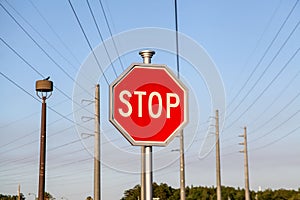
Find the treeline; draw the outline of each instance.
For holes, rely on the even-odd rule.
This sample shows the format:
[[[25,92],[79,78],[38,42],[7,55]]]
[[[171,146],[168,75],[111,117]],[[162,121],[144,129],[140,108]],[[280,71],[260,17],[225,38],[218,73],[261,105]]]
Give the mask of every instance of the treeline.
[[[8,195],[0,194],[0,200],[18,200],[18,195]],[[50,193],[46,192],[45,191],[44,198],[46,200],[55,200],[55,199]],[[20,200],[24,200],[26,199],[24,195],[22,194],[24,193],[20,193]]]
[[[0,200],[18,200],[18,196],[16,195],[12,196],[14,195],[8,195],[0,194]],[[23,200],[25,200],[25,198],[23,194],[21,192],[20,197],[20,199]]]
[[[253,191],[250,191],[250,196],[251,200],[300,200],[300,188],[297,190],[299,191],[282,189],[276,190],[267,189],[267,190],[257,192]],[[192,187],[186,187],[186,200],[216,200],[217,198],[216,191],[215,187],[190,186]],[[153,198],[159,198],[159,200],[180,200],[180,189],[175,189],[171,187],[164,183],[158,184],[153,182]],[[245,193],[244,189],[239,188],[229,187],[222,186],[222,200],[245,200]],[[136,185],[134,188],[126,190],[121,200],[136,200],[140,199],[140,185]]]

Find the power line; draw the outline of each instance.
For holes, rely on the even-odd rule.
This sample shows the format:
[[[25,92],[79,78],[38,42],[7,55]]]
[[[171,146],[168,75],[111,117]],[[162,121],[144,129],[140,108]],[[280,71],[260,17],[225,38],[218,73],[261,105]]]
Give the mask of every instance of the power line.
[[[272,145],[282,140],[295,132],[299,129],[300,129],[300,126],[297,127],[291,131],[286,134],[285,134],[281,137],[273,141],[259,147],[255,148],[251,148],[250,150],[251,152],[254,151],[262,149]],[[236,152],[231,152],[229,153],[224,154],[221,156],[226,156],[238,153]],[[227,148],[231,146],[235,146],[236,145],[231,145],[229,146],[224,147],[222,148]],[[254,141],[249,141],[252,142]],[[269,132],[268,133],[269,135]]]
[[[32,163],[33,159],[32,160],[32,156],[31,156],[27,158],[19,159],[13,161],[5,164],[5,166],[7,166],[7,164],[13,165],[11,164],[15,163],[20,163],[20,161],[22,161],[21,165],[19,164],[14,166],[17,166],[15,167],[9,167],[8,169],[2,170],[0,172],[1,173],[18,169],[22,169],[24,168],[24,164]],[[83,151],[86,149],[82,148],[79,150],[78,150],[63,154],[64,155],[71,155],[75,152]],[[53,148],[48,150],[48,151],[52,151],[57,149],[62,147],[60,146],[58,146]],[[70,143],[64,144],[66,145],[70,145],[71,143],[73,144],[79,142],[77,141],[73,141]],[[70,163],[66,163],[62,164],[62,166],[67,164],[71,164],[79,161],[73,161]],[[8,176],[14,175],[18,175],[14,173]],[[57,168],[61,165],[59,165],[55,167]],[[24,173],[18,173],[21,175]],[[24,160],[27,160],[25,163]],[[29,160],[27,159],[29,158]],[[88,159],[90,159],[89,157]],[[7,173],[6,175],[8,175]]]
[[[37,130],[32,131],[25,135],[19,136],[21,137],[16,138],[9,142],[1,145],[2,148],[6,146],[10,145],[27,137],[33,134],[38,131],[39,131],[39,129],[35,129]],[[47,124],[49,125],[46,126],[51,126],[56,123],[60,121],[62,121],[60,120],[64,118],[59,118],[55,120]],[[79,109],[68,114],[65,116],[69,116],[81,109],[80,107]],[[62,101],[53,106],[54,107],[61,104],[62,103],[66,102],[64,101]],[[12,124],[16,122],[11,122],[13,123],[9,123]],[[21,119],[19,120],[21,120],[25,119],[23,118]],[[38,113],[33,113],[36,114]],[[30,115],[31,116],[34,114]],[[0,154],[2,153],[1,151]]]
[[[290,116],[284,121],[282,122],[278,125],[272,129],[268,132],[264,134],[259,137],[258,137],[253,140],[249,141],[251,143],[261,139],[269,135],[279,128],[290,120],[297,115],[300,111],[299,109],[298,111],[297,111]]]
[[[280,0],[276,8],[272,14],[272,15],[269,20],[262,33],[255,46],[250,54],[247,58],[245,63],[242,68],[242,69],[239,74],[242,74],[246,68],[250,60],[254,54],[257,50],[259,46],[263,39],[263,37],[266,33],[269,28],[269,27],[275,16],[278,11],[279,8],[282,2],[282,0]],[[227,108],[231,107],[232,104],[235,100],[239,94],[246,85],[248,83],[244,83],[244,84],[240,89],[239,91],[229,103],[227,106]],[[252,75],[251,74],[250,77],[247,78],[250,79]],[[233,83],[236,85],[236,82]],[[245,81],[248,82],[249,80]],[[232,86],[231,89],[232,91]]]
[[[178,18],[177,14],[178,16],[177,11],[177,0],[175,0],[174,4],[175,8],[174,7],[175,11],[175,22],[176,38],[176,56],[177,72],[177,76],[179,79],[180,75],[179,60],[179,51],[178,36]]]
[[[75,79],[66,72],[63,68],[63,67],[58,64],[47,52],[33,37],[29,34],[26,30],[15,18],[2,4],[0,1],[0,5],[4,10],[19,27],[34,43],[53,63],[69,78],[76,84],[85,91],[89,94],[89,92],[75,81]]]
[[[103,15],[104,15],[105,21],[109,31],[114,47],[118,56],[118,59],[121,65],[123,71],[124,71],[124,67],[120,57],[118,49],[112,34],[112,31],[109,24],[108,19],[107,17],[102,3],[101,0],[99,0],[99,1]]]
[[[300,96],[300,92],[297,93],[299,94],[297,94],[287,103],[277,112],[271,117],[260,126],[256,128],[250,132],[252,134],[256,132],[261,129],[267,125],[271,122],[285,110]],[[237,137],[233,137],[229,138],[227,138],[227,139],[223,141],[226,141],[231,140],[236,138]],[[234,145],[229,145],[225,147],[222,148],[227,148],[231,146],[236,146]]]
[[[274,144],[278,142],[287,137],[295,132],[300,129],[300,126],[298,126],[298,127],[289,132],[281,137],[273,141],[262,146],[257,148],[251,149],[251,151],[258,150],[264,148],[265,148]]]
[[[81,138],[53,147],[48,149],[49,152],[62,148],[63,148],[72,144],[78,143],[78,142],[82,141],[82,138]],[[16,147],[12,147],[12,148],[0,153],[1,154],[17,150],[24,147],[34,143],[38,142],[38,139],[31,141],[27,143],[20,145]],[[29,161],[25,162],[21,162],[23,163],[28,163],[32,160],[29,160],[28,159],[28,158],[30,159],[33,157],[31,156],[26,158],[27,157],[21,158],[23,159],[14,160],[9,162],[5,161],[1,161],[1,165],[2,164],[6,166],[7,164],[20,163],[20,161],[22,161],[27,160]],[[47,137],[52,137],[55,135],[60,134],[74,127],[74,125],[71,126],[52,134],[49,136]],[[105,141],[107,142],[102,142],[101,145],[102,145],[112,142],[110,141]],[[79,151],[87,150],[86,147],[84,148],[83,148]],[[71,154],[75,152],[69,152],[71,153],[67,153],[67,154]],[[120,139],[117,139],[114,141],[118,140]],[[76,150],[76,152],[78,151],[80,150]],[[16,169],[18,168],[14,168],[12,169]],[[9,170],[5,170],[3,171],[7,171]],[[19,168],[21,168],[20,165]],[[4,172],[2,171],[0,171],[0,172]],[[65,153],[64,155],[66,155]]]
[[[296,7],[299,1],[300,0],[297,0],[287,16],[284,21],[281,25],[279,29],[269,45],[268,46],[266,50],[264,51],[263,55],[260,59],[258,63],[256,64],[255,68],[254,68],[244,84],[242,86],[238,92],[236,96],[234,96],[234,97],[230,104],[240,95],[242,90],[243,90],[250,80],[255,72],[258,68],[261,63],[267,54],[282,30],[288,20]],[[230,114],[227,115],[227,118],[231,116],[237,109],[249,94],[250,93],[249,91],[245,97],[244,95],[244,97],[236,107],[232,110]],[[260,78],[255,82],[257,83],[260,79]],[[250,90],[251,92],[252,90],[253,86]]]
[[[43,75],[34,67],[26,60],[13,48],[3,39],[0,37],[0,40],[12,51],[24,62],[34,71],[43,78],[44,78],[44,75]]]
[[[265,87],[262,91],[251,104],[247,107],[245,111],[241,113],[238,117],[238,119],[242,117],[248,110],[249,112],[249,110],[261,97],[269,88],[279,76],[286,68],[293,59],[298,53],[300,48],[299,47],[296,51],[288,61],[283,67],[276,75],[267,86],[268,87]]]
[[[39,102],[40,102],[40,99],[39,99],[31,94],[18,84],[7,76],[1,72],[0,73],[0,74],[10,82],[20,89],[27,94]],[[60,116],[64,119],[65,119],[70,122],[77,125],[78,126],[82,127],[82,125],[77,123],[70,119],[65,116],[54,109],[52,107],[48,106],[47,106],[49,109],[55,113]],[[84,128],[86,128],[85,126]],[[90,131],[92,131],[91,129]]]
[[[26,120],[27,119],[39,113],[40,112],[35,112],[33,113],[32,113],[28,115],[27,115],[24,117],[14,120],[11,121],[6,123],[6,124],[1,125],[0,128],[0,129],[3,128],[10,126],[20,121]],[[3,147],[3,145],[0,146]]]
[[[97,29],[99,35],[102,42],[107,55],[109,59],[113,69],[115,75],[117,78],[117,73],[115,68],[112,62],[112,60],[110,56],[103,38],[99,27],[95,18],[94,14],[90,5],[89,0],[86,0],[89,10],[90,14],[92,15],[93,21]]]
[[[97,57],[93,49],[85,32],[82,25],[74,8],[70,0],[68,0],[70,6],[72,10],[78,24],[79,25],[82,32],[89,47],[94,57],[99,69],[103,75],[104,78],[107,84],[109,85],[109,82],[106,76],[105,75],[103,70],[102,67],[101,67]]]
[[[300,74],[300,69],[292,78],[282,89],[282,90],[278,92],[278,94],[274,99],[273,97],[273,101],[263,110],[262,111],[258,116],[259,117],[257,117],[249,124],[253,124],[260,119],[263,115],[265,113],[274,105],[287,90]],[[294,98],[295,99],[300,95],[300,91]],[[293,102],[293,99],[291,102],[286,105],[287,106]]]
[[[258,83],[262,78],[278,56],[293,34],[298,27],[300,23],[300,19],[298,22],[279,49],[273,57],[272,59],[263,72],[256,81],[244,97],[240,102],[236,108],[240,106],[242,103],[248,96],[251,93]],[[269,87],[282,72],[287,66],[292,59],[296,56],[299,50],[299,47],[296,51],[288,61],[283,67],[279,73],[273,79],[266,88],[269,88]],[[266,90],[267,89],[265,89],[251,105],[241,114],[240,114],[238,118],[228,126],[227,125],[226,129],[230,127],[235,123],[237,122],[239,118],[243,116],[256,102],[260,97]],[[234,111],[231,113],[232,114]]]
[[[56,150],[60,148],[67,147],[65,146],[71,145],[77,143],[81,141],[81,137],[80,139],[78,139],[65,143],[58,146],[56,146],[52,148],[51,148],[47,151],[51,151]]]
[[[34,99],[40,103],[40,99],[39,99],[31,94],[18,84],[7,76],[1,72],[0,73],[1,75],[10,82],[24,92],[28,95],[32,97]]]
[[[0,39],[11,51],[12,51],[24,62],[34,71],[43,78],[46,77],[42,74],[32,65],[21,55],[12,47],[4,40],[1,37]],[[69,100],[80,107],[81,108],[82,108],[90,113],[94,114],[92,112],[88,110],[77,102],[73,101],[71,97],[70,97],[64,92],[60,89],[58,87],[54,86],[55,89],[57,90],[64,96]]]
[[[12,47],[4,40],[1,37],[0,39],[11,51],[12,51],[24,62],[34,71],[43,78],[46,77],[42,74],[33,66],[20,54]],[[63,95],[68,99],[77,105],[78,105],[82,108],[83,108],[78,102],[74,102],[71,97],[70,97],[64,92],[57,87],[55,86],[53,87],[56,89]],[[89,112],[91,113],[90,110]]]
[[[7,172],[7,171],[16,170],[18,169],[19,171],[19,173],[15,173],[11,174],[6,173],[5,176],[13,177],[20,176],[24,176],[24,172],[23,172],[19,170],[24,169],[24,166],[19,164],[17,165],[15,166],[17,167],[9,167],[8,169],[4,170],[3,169],[0,173]],[[75,163],[85,162],[84,161],[91,159],[90,156],[89,158],[85,158],[80,160],[75,160],[75,161],[73,160],[70,162],[65,163],[61,164],[55,166],[54,168],[59,168],[63,166],[67,166]],[[29,160],[26,162],[21,164],[26,164],[28,167],[28,163],[34,164],[31,162],[35,160]],[[29,173],[28,172],[28,171],[25,167],[26,172],[25,174]],[[18,163],[19,160],[18,160],[14,163]],[[53,169],[50,165],[50,169],[52,170]],[[32,158],[31,156],[30,158]],[[2,176],[4,176],[3,174]]]
[[[52,169],[61,168],[59,167],[65,166],[72,165],[76,163],[85,162],[89,160],[92,160],[94,158],[90,157],[89,158],[85,158],[80,160],[73,161],[68,163],[61,164],[50,168]]]
[[[263,124],[252,131],[251,132],[251,133],[255,132],[265,126],[271,122],[272,122],[275,117],[279,116],[280,112],[281,113],[289,106],[300,96],[300,92],[298,92],[298,94],[293,97],[286,105],[281,108],[283,109],[281,109],[268,120],[265,122]]]
[[[41,18],[47,25],[54,34],[58,39],[60,42],[70,54],[76,61],[80,66],[80,61],[79,61],[71,50],[65,43],[64,41],[55,30],[43,15],[34,3],[30,0],[29,1],[34,8],[37,12],[38,14]]]
[[[66,176],[67,177],[71,177],[68,179],[70,182],[70,178],[72,178],[72,180],[74,180],[78,179],[78,177],[74,178],[75,176],[73,175],[78,175],[78,171],[74,171],[76,172],[67,173],[69,174],[64,173],[56,175],[53,175],[47,178],[50,180],[63,178],[65,183]],[[82,170],[78,170],[80,171],[80,175],[83,175],[82,172],[87,172],[85,173],[89,172],[89,174],[92,169],[86,168]],[[85,161],[84,159],[83,161]]]
[[[300,111],[299,109],[298,111],[297,111],[291,115],[285,120],[283,121],[275,127],[271,129],[271,130],[260,136],[248,142],[250,143],[255,142],[273,133],[275,132],[273,131],[275,131],[281,127],[296,116],[297,116]],[[223,148],[227,148],[231,146],[236,146],[234,145],[229,145]],[[267,124],[264,124],[264,125],[260,127],[260,129],[264,126]],[[252,133],[256,131],[259,130],[257,129],[254,131],[252,131]],[[277,115],[274,115],[271,119],[275,117]]]
[[[30,141],[24,144],[22,144],[18,146],[13,146],[9,149],[7,149],[4,151],[0,152],[0,155],[6,153],[18,150],[19,149],[32,144],[38,142],[38,139],[36,139],[31,141]],[[49,137],[53,137],[55,135],[60,134],[74,127],[74,125],[67,127],[62,130],[55,132],[57,133],[53,133],[53,134],[48,136],[47,138]],[[39,130],[40,129],[36,130],[35,130],[24,136],[22,136],[22,140],[25,136],[26,137],[33,134],[34,133],[38,132]],[[73,143],[73,141],[69,142],[64,144],[64,145],[68,145]],[[8,143],[8,144],[12,144],[14,142],[12,142]],[[52,148],[54,149],[57,147]],[[7,146],[7,144],[6,145],[4,146]],[[52,150],[51,148],[50,151]],[[58,119],[57,121],[59,121]]]
[[[18,16],[22,18],[28,26],[44,40],[57,54],[71,66],[74,68],[72,69],[76,69],[70,61],[53,45],[38,31],[34,26],[33,28],[33,25],[20,14],[7,0],[4,1],[16,12]]]
[[[35,5],[31,0],[29,0],[29,1],[34,8],[37,12],[38,14],[41,18],[47,25],[54,34],[58,39],[60,42],[64,47],[76,61],[78,65],[81,65],[81,63],[77,58],[72,51],[66,44],[64,41],[54,29],[51,25],[43,15],[41,12]],[[82,73],[86,80],[90,81],[90,78],[88,77],[83,73]],[[75,66],[71,65],[76,71],[78,69]],[[94,84],[93,82],[92,84]]]
[[[29,157],[27,157],[20,159],[14,160],[9,162],[3,163],[6,167],[9,164],[20,163],[21,160],[23,165],[24,164],[32,162],[32,156]],[[50,152],[66,146],[77,143],[81,140],[79,139],[66,143],[65,144],[54,147],[47,150],[48,151]],[[13,168],[9,167],[11,168],[5,170],[1,170],[0,173],[7,171],[23,168],[23,166],[17,165],[17,166]],[[17,147],[18,148],[20,148],[26,145],[31,144],[39,141],[38,140],[38,139],[30,143]],[[74,152],[83,151],[86,150],[83,148],[79,150],[77,150]],[[65,153],[62,155],[67,155],[67,154],[71,155],[74,151],[70,152],[71,153]],[[27,162],[24,162],[24,160],[27,160]],[[61,130],[60,133],[62,132]]]

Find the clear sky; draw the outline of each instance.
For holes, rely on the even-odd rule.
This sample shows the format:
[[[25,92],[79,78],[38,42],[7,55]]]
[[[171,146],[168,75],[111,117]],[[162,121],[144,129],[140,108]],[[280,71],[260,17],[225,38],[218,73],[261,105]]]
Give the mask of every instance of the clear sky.
[[[17,194],[18,183],[27,199],[35,199],[33,193],[37,194],[38,184],[39,144],[41,103],[35,99],[35,81],[50,76],[55,86],[52,96],[48,99],[47,122],[47,149],[46,190],[58,199],[62,198],[80,200],[93,195],[93,116],[94,104],[86,100],[93,100],[95,84],[99,83],[101,87],[101,127],[102,199],[120,199],[124,191],[140,183],[140,147],[131,146],[126,140],[108,121],[108,87],[132,62],[143,62],[138,52],[145,48],[153,48],[157,54],[152,58],[152,63],[167,64],[176,74],[176,56],[172,50],[159,47],[165,42],[175,45],[175,34],[174,1],[124,1],[108,0],[70,1],[66,0],[40,1],[0,0],[0,70],[1,105],[0,120],[0,194]],[[299,115],[300,77],[299,58],[300,36],[299,24],[300,18],[300,6],[297,0],[236,1],[194,1],[178,1],[179,52],[194,56],[198,47],[205,51],[199,57],[200,66],[195,65],[194,60],[184,56],[180,59],[180,71],[182,79],[189,89],[189,123],[185,129],[186,186],[196,185],[209,186],[215,185],[215,152],[211,140],[213,136],[215,119],[215,109],[220,109],[222,129],[220,142],[221,148],[222,185],[237,187],[244,187],[243,156],[239,151],[243,147],[237,143],[242,142],[243,127],[247,125],[248,135],[250,190],[273,188],[289,188],[298,189],[300,185],[300,138]],[[154,147],[154,182],[166,184],[179,188],[179,153],[173,150],[179,149],[179,139],[176,137],[167,147]],[[111,61],[112,65],[105,66],[104,77],[97,71],[89,70],[92,48],[101,62]],[[106,44],[113,35],[115,46],[107,47],[107,52],[99,50]],[[134,48],[134,44],[145,40],[149,46]],[[226,103],[226,109],[218,108],[214,102]],[[224,89],[219,93],[210,89],[219,85]],[[88,90],[81,96],[77,88],[82,86]],[[197,47],[183,45],[192,40]],[[205,65],[205,59],[211,60],[215,64]],[[124,43],[126,32],[131,37]],[[145,32],[138,35],[137,29]],[[154,32],[147,32],[150,26]],[[121,54],[116,55],[116,47]],[[90,8],[96,21],[95,25]]]

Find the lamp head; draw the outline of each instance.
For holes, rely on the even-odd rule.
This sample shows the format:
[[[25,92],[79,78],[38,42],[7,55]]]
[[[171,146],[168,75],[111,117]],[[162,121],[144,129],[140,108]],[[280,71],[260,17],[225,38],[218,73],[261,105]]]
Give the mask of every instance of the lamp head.
[[[39,96],[38,93],[41,93],[42,95],[42,97],[47,97],[47,94],[48,92],[52,93],[53,89],[53,82],[49,80],[49,77],[43,80],[40,80],[36,81],[36,91],[38,96]],[[50,95],[48,97],[50,97],[51,93]]]

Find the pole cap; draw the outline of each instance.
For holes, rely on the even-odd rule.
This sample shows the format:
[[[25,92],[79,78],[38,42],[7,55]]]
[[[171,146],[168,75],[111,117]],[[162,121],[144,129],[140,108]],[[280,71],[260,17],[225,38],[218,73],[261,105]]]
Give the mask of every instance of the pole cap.
[[[143,57],[150,57],[151,58],[155,53],[155,51],[151,50],[143,50],[138,53]]]
[[[142,50],[144,51],[140,51],[139,54],[143,58],[143,62],[147,64],[150,64],[151,63],[151,59],[152,57],[155,53],[155,51],[151,50]]]

